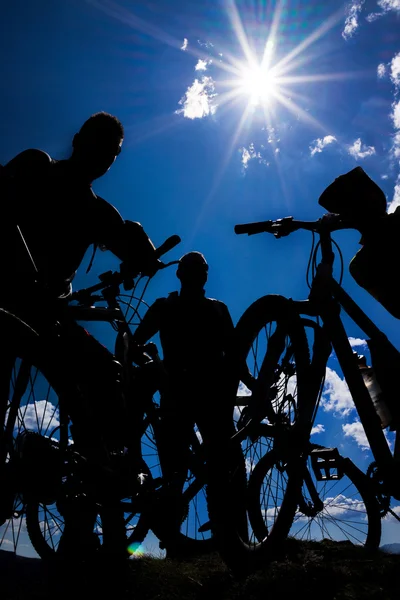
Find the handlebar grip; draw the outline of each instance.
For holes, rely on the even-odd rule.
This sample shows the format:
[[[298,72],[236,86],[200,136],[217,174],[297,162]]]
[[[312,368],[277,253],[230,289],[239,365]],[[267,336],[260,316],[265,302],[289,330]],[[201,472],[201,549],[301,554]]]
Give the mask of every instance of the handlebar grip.
[[[267,221],[257,222],[252,223],[240,224],[235,225],[234,230],[236,234],[244,234],[253,235],[259,233],[266,232],[270,230],[272,222],[272,219]]]
[[[156,249],[156,257],[158,258],[162,256],[164,254],[168,252],[181,242],[181,238],[177,235],[173,235],[168,238],[157,248]]]

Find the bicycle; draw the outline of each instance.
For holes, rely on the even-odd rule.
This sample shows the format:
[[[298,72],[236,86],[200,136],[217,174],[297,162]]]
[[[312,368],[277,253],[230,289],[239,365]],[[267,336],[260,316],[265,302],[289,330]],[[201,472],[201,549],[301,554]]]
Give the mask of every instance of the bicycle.
[[[349,478],[358,488],[368,516],[368,530],[361,543],[375,550],[380,542],[380,518],[389,512],[398,518],[390,508],[390,497],[400,500],[400,468],[395,459],[399,452],[398,432],[393,453],[389,446],[371,396],[366,386],[355,354],[351,346],[340,316],[341,308],[367,336],[372,358],[372,364],[390,409],[395,417],[392,424],[394,430],[398,429],[399,415],[391,395],[394,388],[390,370],[400,363],[399,352],[345,291],[333,276],[334,256],[331,232],[352,227],[346,223],[324,219],[311,222],[297,221],[290,217],[278,220],[236,225],[235,232],[241,234],[273,233],[277,239],[301,228],[320,235],[319,243],[312,250],[309,264],[314,267],[308,300],[295,300],[271,294],[258,299],[242,315],[236,327],[236,361],[246,360],[260,332],[273,333],[262,346],[262,363],[257,372],[257,386],[253,394],[253,408],[249,412],[239,436],[248,434],[257,435],[262,419],[268,419],[263,425],[265,432],[273,441],[272,454],[263,457],[254,470],[254,479],[248,483],[253,495],[249,517],[258,528],[259,545],[251,555],[245,542],[232,534],[229,545],[223,545],[224,559],[235,568],[239,568],[242,560],[249,568],[264,564],[278,552],[300,514],[307,515],[308,507],[303,494],[305,486],[313,500],[310,506],[310,514],[324,508],[306,466],[308,458],[314,459],[309,439],[322,394],[327,362],[333,348],[347,383],[375,460],[364,475],[350,460],[338,457],[336,449],[328,449],[320,467],[341,472],[347,467]],[[270,526],[265,518],[261,487],[264,478],[275,465],[285,477],[285,486]],[[282,419],[274,404],[276,396],[277,379],[285,368],[285,360],[296,376],[297,395],[295,402],[291,399],[291,419]],[[313,342],[311,359],[309,353],[309,337]],[[319,248],[322,254],[321,261],[316,261]],[[314,463],[321,449],[315,448]]]
[[[67,407],[64,397],[79,397],[79,390],[75,383],[64,385],[67,376],[48,354],[46,346],[56,351],[55,340],[47,339],[42,347],[39,337],[21,321],[6,313],[2,313],[3,317],[20,328],[14,373],[11,386],[14,392],[5,412],[5,429],[1,440],[2,458],[9,467],[17,462],[24,472],[25,480],[18,483],[20,487],[0,541],[1,546],[9,532],[15,551],[26,519],[27,532],[36,551],[44,558],[54,557],[63,531],[63,517],[60,511],[61,499],[69,490],[71,478],[78,479],[78,488],[82,491],[82,483],[77,473],[88,473],[88,465],[75,453]],[[67,310],[76,320],[110,322],[117,331],[116,356],[122,365],[126,382],[130,381],[134,368],[127,360],[131,326],[134,317],[138,315],[138,306],[144,304],[143,295],[150,277],[139,299],[133,295],[138,283],[121,267],[120,271],[103,273],[100,277],[100,283],[73,294],[72,300],[78,300],[78,306],[69,306]],[[151,452],[156,456],[156,442],[158,423],[157,403],[149,401],[144,408],[146,415],[142,427],[143,468],[146,484],[133,492],[128,489],[126,493],[130,498],[123,501],[127,534],[127,544],[133,553],[140,547],[150,527],[149,497],[161,485],[160,472],[153,477],[152,471],[159,470],[157,460],[151,459]],[[197,539],[190,540],[189,519],[196,510],[195,498],[201,489],[193,475],[184,493],[184,499],[187,503],[181,538],[196,545]],[[25,462],[20,460],[20,440],[28,438],[31,455]],[[172,236],[156,252],[160,257],[180,241],[178,236]],[[124,461],[119,449],[111,458],[114,467]],[[127,304],[120,293],[120,284],[127,290],[133,290]],[[197,436],[193,432],[192,455],[199,450],[200,444]],[[98,537],[102,539],[102,527],[99,520],[95,527]],[[35,462],[48,469],[43,478]],[[93,303],[106,300],[106,307],[95,307]],[[165,265],[160,263],[159,268],[164,268],[178,261],[173,261]],[[159,525],[155,529],[161,539],[162,533]],[[126,311],[119,305],[124,303],[128,305]],[[132,309],[131,318],[127,317],[128,309]],[[137,300],[137,306],[132,308],[133,299]]]

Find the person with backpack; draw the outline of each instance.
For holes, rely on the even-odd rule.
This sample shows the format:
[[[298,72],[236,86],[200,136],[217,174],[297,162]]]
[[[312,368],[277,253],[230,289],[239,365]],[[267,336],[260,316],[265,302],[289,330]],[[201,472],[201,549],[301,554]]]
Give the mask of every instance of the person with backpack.
[[[199,429],[204,443],[209,452],[225,453],[230,436],[234,433],[233,422],[233,402],[226,394],[229,367],[226,361],[234,340],[234,325],[226,303],[206,296],[204,287],[207,281],[209,266],[203,254],[193,250],[180,258],[176,274],[180,282],[180,291],[171,292],[168,297],[159,298],[151,305],[133,335],[133,342],[138,349],[159,332],[163,355],[163,363],[167,376],[167,384],[163,383],[160,396],[161,421],[163,434],[159,446],[160,463],[167,487],[165,517],[170,529],[169,540],[165,540],[167,556],[172,557],[179,551],[172,547],[174,538],[179,531],[182,517],[180,499],[186,476],[190,434],[196,423]],[[241,379],[250,390],[253,386],[254,378],[245,367]],[[157,387],[157,377],[153,377],[153,385]],[[142,353],[138,352],[139,361]]]

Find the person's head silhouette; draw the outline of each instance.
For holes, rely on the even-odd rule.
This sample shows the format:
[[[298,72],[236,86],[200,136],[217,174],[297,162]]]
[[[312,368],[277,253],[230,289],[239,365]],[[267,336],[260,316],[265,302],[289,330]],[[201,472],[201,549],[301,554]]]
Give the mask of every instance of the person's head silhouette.
[[[182,289],[189,289],[194,291],[198,290],[202,290],[207,280],[208,274],[208,265],[204,255],[196,251],[191,251],[180,258],[176,274],[181,283]]]
[[[106,173],[113,163],[120,152],[124,136],[124,130],[120,121],[114,116],[105,112],[99,112],[94,114],[84,122],[78,133],[75,134],[72,142],[73,148],[73,152],[70,159],[77,165],[82,176],[90,182],[100,177]]]

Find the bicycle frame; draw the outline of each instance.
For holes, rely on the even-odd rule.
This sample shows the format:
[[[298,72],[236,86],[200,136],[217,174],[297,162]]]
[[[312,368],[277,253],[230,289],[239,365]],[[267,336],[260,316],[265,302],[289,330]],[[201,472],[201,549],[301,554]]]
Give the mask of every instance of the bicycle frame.
[[[387,343],[398,353],[397,349],[390,343],[381,331],[343,289],[333,276],[333,265],[334,257],[330,232],[320,230],[322,257],[313,280],[308,300],[302,301],[291,300],[293,307],[298,314],[322,318],[322,331],[325,344],[321,344],[321,338],[316,338],[311,366],[310,389],[310,399],[303,415],[303,423],[308,419],[311,424],[311,417],[317,403],[320,386],[324,376],[327,362],[330,352],[330,344],[326,344],[326,339],[331,342],[347,383],[374,457],[385,479],[388,483],[391,495],[400,500],[400,490],[393,480],[395,471],[394,455],[390,449],[372,401],[354,357],[353,351],[339,313],[343,309],[352,320],[369,338],[374,339],[384,336]],[[398,431],[396,436],[395,453],[399,442]]]

